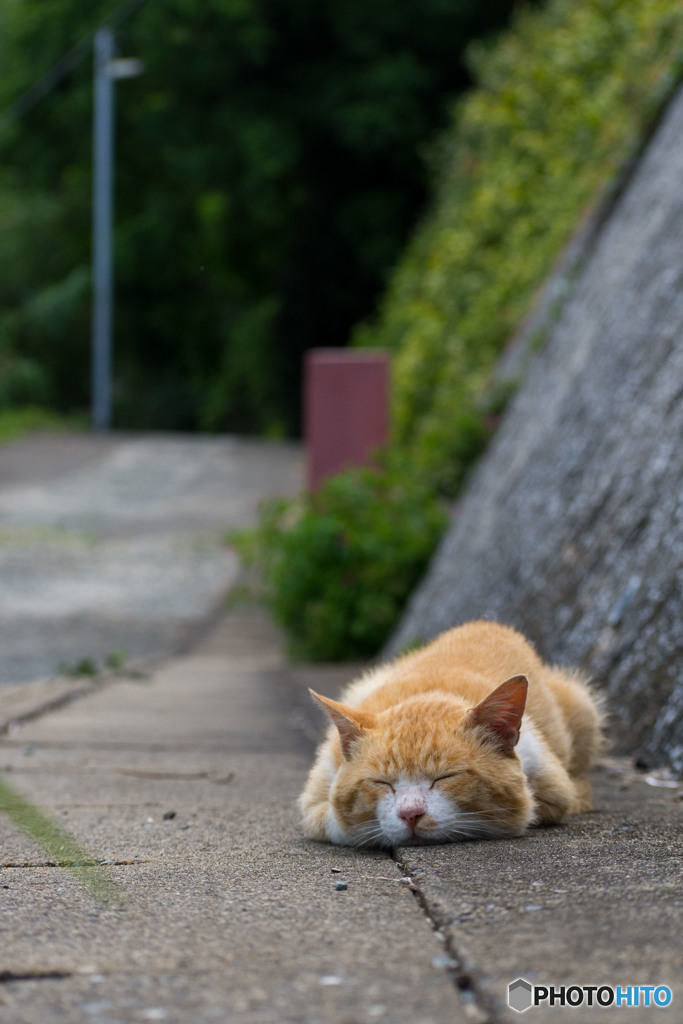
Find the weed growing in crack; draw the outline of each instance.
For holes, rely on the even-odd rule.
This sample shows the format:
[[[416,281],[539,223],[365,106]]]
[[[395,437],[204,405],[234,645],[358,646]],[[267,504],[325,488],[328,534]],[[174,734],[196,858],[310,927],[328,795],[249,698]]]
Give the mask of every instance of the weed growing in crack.
[[[68,868],[93,897],[100,903],[111,908],[121,907],[124,901],[122,893],[117,885],[79,845],[70,834],[46,815],[28,799],[0,778],[0,813],[5,813],[12,823],[39,845],[49,858],[59,865]]]

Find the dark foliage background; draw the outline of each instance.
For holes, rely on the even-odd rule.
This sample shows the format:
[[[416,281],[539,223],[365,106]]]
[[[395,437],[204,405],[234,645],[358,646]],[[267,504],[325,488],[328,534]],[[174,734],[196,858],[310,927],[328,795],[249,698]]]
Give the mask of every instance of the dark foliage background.
[[[469,83],[461,55],[469,40],[503,25],[513,5],[511,0],[424,0],[418,5],[385,0],[150,0],[116,28],[120,54],[143,59],[145,76],[117,85],[115,420],[116,426],[291,433],[298,429],[301,354],[310,347],[345,344],[354,325],[369,316],[425,199],[425,144],[446,121],[453,96]],[[54,92],[0,132],[0,407],[33,401],[65,411],[88,407],[89,394],[91,132],[92,60],[81,61]],[[70,0],[12,0],[0,14],[0,109],[7,107],[111,11],[111,3]]]

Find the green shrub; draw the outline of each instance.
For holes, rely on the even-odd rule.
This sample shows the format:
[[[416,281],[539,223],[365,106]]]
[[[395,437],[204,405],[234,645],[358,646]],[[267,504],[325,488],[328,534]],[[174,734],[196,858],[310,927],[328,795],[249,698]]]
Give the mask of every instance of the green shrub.
[[[292,655],[318,661],[359,659],[374,654],[386,640],[445,526],[446,515],[428,487],[418,481],[407,466],[387,457],[379,469],[351,469],[325,482],[316,493],[303,495],[298,499],[276,499],[263,506],[258,528],[235,539],[244,560],[260,569],[268,606],[289,635]]]
[[[434,156],[436,185],[432,208],[394,272],[376,324],[358,329],[355,343],[390,348],[394,353],[394,407],[396,442],[410,452],[415,468],[446,493],[455,494],[482,439],[490,371],[586,208],[599,199],[650,123],[678,77],[683,56],[683,7],[678,0],[552,0],[542,9],[520,9],[511,28],[494,46],[474,45],[469,54],[478,85],[456,108],[453,123]]]
[[[78,428],[84,426],[83,421],[75,418],[70,419],[58,416],[50,411],[38,406],[27,405],[22,407],[4,410],[0,408],[0,444],[13,440],[27,433],[40,430],[61,430],[71,428]]]
[[[352,470],[327,483],[318,495],[267,508],[252,546],[264,571],[270,605],[290,634],[295,652],[317,658],[346,658],[375,653],[390,632],[413,585],[424,568],[444,522],[435,494],[456,495],[511,393],[506,383],[491,385],[491,369],[586,209],[600,200],[654,118],[679,77],[683,56],[683,7],[678,0],[550,0],[544,8],[519,11],[512,29],[493,46],[472,47],[471,60],[479,84],[456,109],[453,124],[434,154],[435,192],[432,208],[393,275],[376,323],[359,327],[354,342],[393,351],[394,452],[390,469],[375,473]]]

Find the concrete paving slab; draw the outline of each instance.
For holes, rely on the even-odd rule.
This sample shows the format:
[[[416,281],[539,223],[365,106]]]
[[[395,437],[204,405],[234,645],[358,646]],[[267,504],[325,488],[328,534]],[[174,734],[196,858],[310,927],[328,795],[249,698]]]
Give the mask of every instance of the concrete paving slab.
[[[38,434],[0,447],[0,686],[63,674],[87,660],[101,667],[108,657],[136,659],[171,655],[186,646],[235,581],[238,569],[236,555],[225,543],[226,531],[252,524],[259,501],[270,495],[298,493],[304,482],[301,446],[289,443],[264,443],[228,437],[93,435]]]
[[[94,689],[97,684],[94,679],[87,677],[77,680],[71,677],[49,679],[41,679],[12,686],[8,685],[3,687],[0,702],[0,733],[11,732],[22,720],[32,717],[38,709],[46,710],[60,705],[69,699]]]
[[[666,985],[680,996],[683,992],[683,961],[680,938],[683,919],[683,787],[661,788],[651,786],[623,760],[613,760],[595,774],[596,811],[571,818],[565,825],[532,832],[524,839],[464,844],[456,848],[404,849],[397,854],[404,869],[416,881],[425,910],[445,936],[462,976],[471,978],[481,1004],[493,1014],[505,1012],[509,984],[520,978],[539,986]],[[577,1012],[577,1019],[590,1023],[623,1019],[625,1007],[583,1006]],[[542,1004],[533,1008],[533,1021],[555,1021],[570,1009]],[[665,1020],[662,1008],[641,1006],[635,1012],[639,1021]]]

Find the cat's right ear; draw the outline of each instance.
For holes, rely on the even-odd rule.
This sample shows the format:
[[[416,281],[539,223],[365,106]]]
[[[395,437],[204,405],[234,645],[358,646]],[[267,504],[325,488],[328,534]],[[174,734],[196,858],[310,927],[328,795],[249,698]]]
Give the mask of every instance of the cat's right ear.
[[[525,675],[518,675],[507,680],[499,686],[469,712],[468,717],[470,725],[483,726],[503,754],[511,756],[515,746],[519,740],[521,724],[526,702],[528,687],[528,681]]]
[[[323,709],[335,725],[339,733],[343,755],[348,760],[351,755],[352,744],[362,735],[365,730],[372,728],[375,722],[375,718],[373,714],[352,708],[318,694],[309,687],[309,691],[314,699]]]

